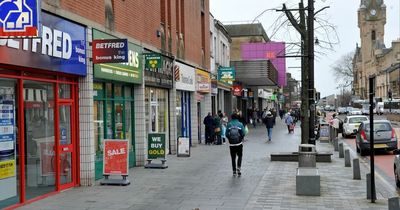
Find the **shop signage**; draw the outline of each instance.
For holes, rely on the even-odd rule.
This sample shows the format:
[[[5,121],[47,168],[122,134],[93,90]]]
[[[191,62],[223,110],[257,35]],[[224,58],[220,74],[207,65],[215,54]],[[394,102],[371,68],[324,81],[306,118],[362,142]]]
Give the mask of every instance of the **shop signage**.
[[[215,95],[218,94],[218,86],[217,81],[212,81],[211,86],[211,93]]]
[[[192,91],[196,91],[195,80],[195,69],[192,67],[182,63],[178,62],[176,62],[175,65],[176,65],[174,70],[176,85],[176,89],[179,90]]]
[[[94,77],[100,79],[104,79],[124,82],[128,83],[141,84],[142,82],[142,48],[138,45],[128,42],[128,61],[124,63],[110,63],[94,64]],[[104,33],[94,29],[93,32],[93,40],[100,39],[117,39],[117,37]]]
[[[3,179],[11,177],[14,177],[15,175],[16,168],[15,164],[15,160],[13,159],[10,160],[0,161],[0,180]]]
[[[165,158],[165,133],[149,133],[148,136],[148,159],[154,159],[161,158]]]
[[[104,39],[100,40],[93,40],[92,45],[92,54],[93,62],[94,64],[103,63],[116,63],[127,62],[128,60],[128,43],[127,39]]]
[[[189,157],[190,155],[190,143],[189,138],[185,137],[180,137],[179,136],[178,141],[177,156],[180,157]]]
[[[145,54],[145,68],[148,69],[162,68],[162,58],[160,54],[156,53],[148,53],[150,54]]]
[[[210,73],[207,72],[199,69],[196,70],[197,90],[198,92],[207,93],[209,93],[211,90],[211,82]]]
[[[38,0],[22,0],[18,1],[4,0],[0,2],[0,37],[8,37],[12,36],[27,37],[34,37],[38,36],[40,7]]]
[[[157,87],[168,88],[172,88],[173,86],[173,61],[171,58],[165,57],[159,54],[151,53],[147,54],[145,54],[145,58],[149,58],[153,60],[152,64],[148,63],[152,67],[151,65],[155,66],[155,60],[157,60],[157,62],[156,68],[149,68],[148,69],[149,65],[145,65],[145,84],[148,85]],[[156,59],[157,56],[160,56],[160,60]],[[149,60],[146,60],[146,64],[149,61]],[[161,62],[161,64],[157,63]],[[150,56],[153,55],[155,56]]]
[[[242,96],[242,86],[240,85],[233,85],[232,89],[234,97],[235,96]]]
[[[106,139],[105,138],[103,146],[104,144],[103,167],[103,174],[106,175],[128,175],[129,173],[128,169],[129,157],[129,145],[127,140]]]
[[[218,80],[220,81],[227,82],[231,82],[235,81],[236,74],[235,69],[234,67],[219,67],[218,72]]]
[[[41,27],[42,35],[41,39],[0,39],[0,63],[5,64],[27,67],[54,71],[84,76],[86,75],[86,34],[85,27],[56,16],[43,12],[41,13],[42,29]]]

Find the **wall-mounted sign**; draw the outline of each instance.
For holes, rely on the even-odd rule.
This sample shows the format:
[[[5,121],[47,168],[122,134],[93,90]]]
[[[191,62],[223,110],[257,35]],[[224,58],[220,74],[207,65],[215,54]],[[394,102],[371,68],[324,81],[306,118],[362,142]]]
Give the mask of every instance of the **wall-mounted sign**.
[[[254,92],[250,90],[248,92],[248,97],[250,98],[254,98]]]
[[[233,85],[232,89],[234,97],[235,96],[242,96],[242,89],[243,89],[241,85],[236,85],[238,84],[234,85]]]
[[[42,35],[41,39],[0,39],[0,63],[47,70],[85,76],[86,74],[86,32],[85,27],[59,17],[43,12],[41,13],[42,27]],[[0,16],[2,15],[0,11]]]
[[[197,89],[198,92],[207,93],[209,93],[211,90],[211,82],[210,73],[199,69],[196,70]]]
[[[104,143],[103,168],[103,174],[106,175],[128,175],[129,171],[128,172],[129,154],[129,144],[127,140],[104,139]]]
[[[148,159],[154,159],[161,158],[165,158],[165,133],[149,133],[148,136]]]
[[[39,25],[40,3],[36,0],[22,0],[18,1],[4,0],[0,2],[0,37],[6,38],[11,36],[34,37],[38,36]]]
[[[227,82],[231,82],[235,81],[235,75],[236,77],[235,68],[233,67],[219,67],[218,72],[218,80],[220,81]]]
[[[92,54],[93,62],[94,64],[103,63],[118,63],[127,62],[128,60],[128,43],[127,39],[101,39],[97,40],[93,40],[92,45]]]
[[[145,74],[145,84],[151,86],[164,88],[168,88],[168,89],[173,87],[173,67],[174,67],[172,58],[166,57],[156,53],[145,53],[145,64],[146,62],[144,76]],[[157,63],[154,62],[157,61]]]
[[[179,90],[192,91],[196,91],[195,80],[195,69],[192,67],[182,63],[178,62],[176,62],[175,65],[174,70],[176,85],[176,89]]]
[[[128,42],[128,61],[124,63],[110,63],[94,64],[94,76],[95,78],[111,80],[120,81],[129,83],[140,84],[142,83],[142,52],[142,48],[138,45]],[[100,39],[117,39],[117,37],[104,33],[94,29],[93,32],[93,40]]]
[[[180,157],[189,157],[190,155],[190,142],[189,138],[185,137],[179,137],[178,139],[177,152],[177,156]]]
[[[145,68],[148,69],[162,68],[162,56],[160,54],[156,53],[154,53],[144,54],[145,58]]]

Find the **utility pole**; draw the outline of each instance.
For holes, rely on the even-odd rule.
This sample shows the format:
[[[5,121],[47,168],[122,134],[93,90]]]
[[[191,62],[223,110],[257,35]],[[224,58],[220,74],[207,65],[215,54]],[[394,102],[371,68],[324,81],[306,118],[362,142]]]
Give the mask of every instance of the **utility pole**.
[[[315,144],[315,131],[314,133],[315,127],[315,99],[314,76],[314,0],[308,0],[308,15],[307,19],[308,45],[308,57],[307,55],[308,61],[308,70],[309,75],[308,79],[309,83],[308,89],[309,95],[308,94],[309,100],[309,138],[310,136],[309,143],[311,144]]]

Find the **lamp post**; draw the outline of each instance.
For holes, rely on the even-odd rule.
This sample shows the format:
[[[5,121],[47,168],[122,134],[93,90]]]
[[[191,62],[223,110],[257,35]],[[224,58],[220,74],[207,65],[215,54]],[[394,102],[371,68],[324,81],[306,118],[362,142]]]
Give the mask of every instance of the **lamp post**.
[[[308,40],[307,38],[308,44],[308,54],[308,68],[309,66],[308,77],[309,83],[308,85],[309,108],[309,143],[311,144],[315,144],[315,131],[314,133],[315,127],[315,99],[314,76],[314,15],[314,0],[308,0],[308,9],[307,26]]]

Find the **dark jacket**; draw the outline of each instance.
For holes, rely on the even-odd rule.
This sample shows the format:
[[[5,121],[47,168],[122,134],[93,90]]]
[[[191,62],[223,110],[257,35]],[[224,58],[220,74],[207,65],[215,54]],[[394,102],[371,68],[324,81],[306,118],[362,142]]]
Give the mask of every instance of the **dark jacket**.
[[[212,116],[207,116],[205,117],[203,122],[206,128],[213,128],[214,126],[214,120]]]
[[[266,126],[266,128],[273,128],[274,124],[274,116],[272,115],[267,115],[264,119],[264,123]]]

